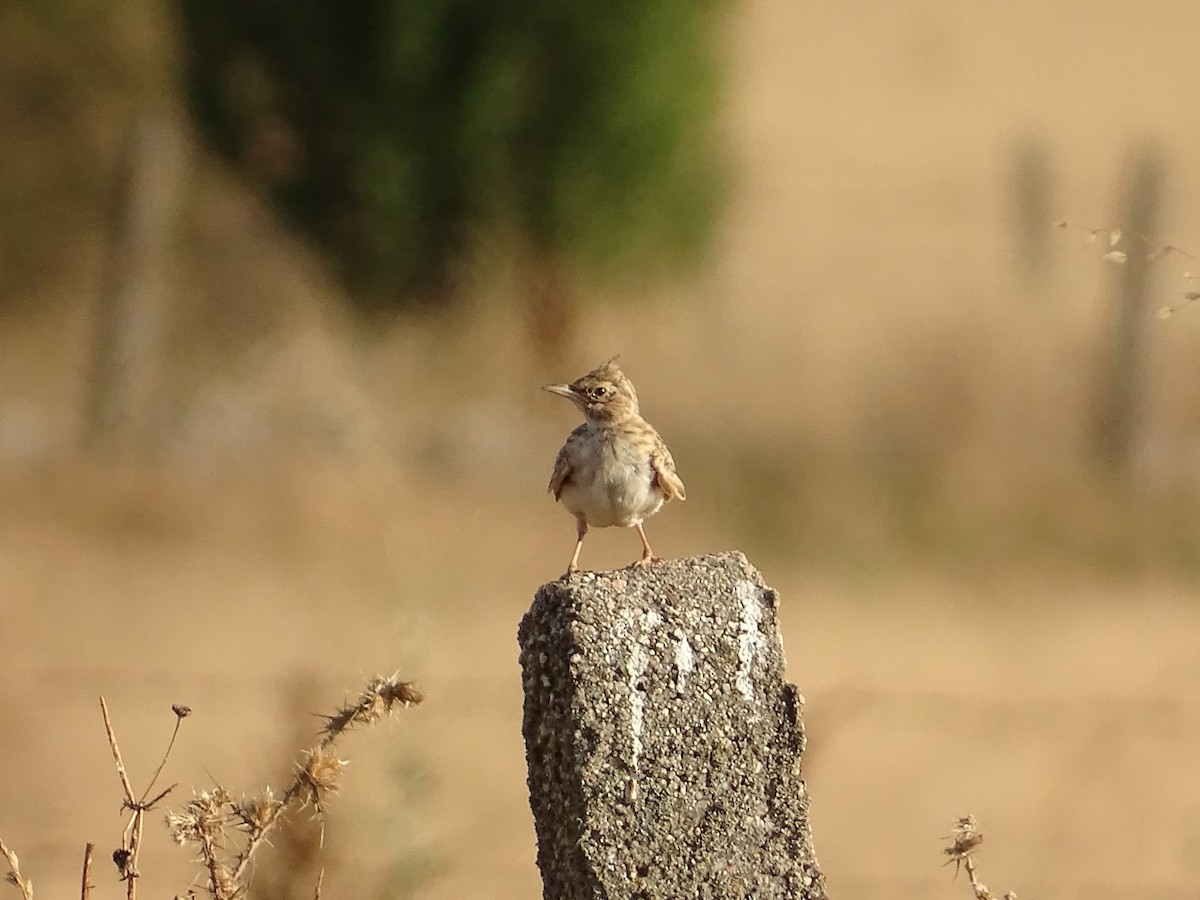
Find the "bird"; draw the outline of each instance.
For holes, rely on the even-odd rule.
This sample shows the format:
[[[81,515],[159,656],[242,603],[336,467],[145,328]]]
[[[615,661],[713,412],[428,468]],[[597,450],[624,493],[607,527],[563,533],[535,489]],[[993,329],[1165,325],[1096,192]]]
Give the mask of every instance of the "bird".
[[[571,401],[586,419],[568,437],[557,455],[547,489],[576,520],[577,542],[564,578],[578,571],[581,548],[589,527],[636,527],[642,543],[642,556],[632,564],[636,567],[663,561],[652,552],[642,521],[660,510],[667,501],[686,499],[686,489],[677,472],[672,455],[657,430],[640,415],[636,389],[613,357],[569,384],[548,384],[542,389]]]

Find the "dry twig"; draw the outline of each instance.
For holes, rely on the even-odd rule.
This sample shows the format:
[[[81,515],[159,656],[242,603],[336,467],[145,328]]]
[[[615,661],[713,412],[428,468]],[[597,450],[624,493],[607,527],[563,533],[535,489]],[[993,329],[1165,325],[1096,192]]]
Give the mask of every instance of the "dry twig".
[[[8,865],[7,881],[18,888],[21,892],[23,900],[33,900],[33,886],[31,880],[23,877],[21,873],[17,854],[0,841],[0,855],[3,855]]]
[[[176,716],[175,726],[166,750],[152,778],[139,798],[135,793],[127,773],[111,721],[109,711],[104,697],[99,697],[104,726],[124,794],[122,808],[131,812],[131,817],[123,832],[121,847],[113,852],[113,859],[121,879],[127,883],[127,900],[136,900],[136,883],[140,875],[138,864],[143,832],[145,814],[153,809],[177,785],[172,785],[161,792],[152,799],[147,799],[172,750],[183,718],[190,714],[190,708],[176,705],[171,708]]]
[[[1175,245],[1159,243],[1144,235],[1120,229],[1095,228],[1069,220],[1060,220],[1055,226],[1061,229],[1073,229],[1084,233],[1086,243],[1100,246],[1103,251],[1100,258],[1115,264],[1124,264],[1129,258],[1130,253],[1143,253],[1148,261],[1153,262],[1171,256],[1178,256],[1200,265],[1200,257]],[[1180,275],[1183,285],[1180,295],[1182,300],[1174,304],[1164,305],[1157,310],[1157,316],[1164,319],[1173,315],[1185,307],[1200,299],[1200,278],[1190,270],[1185,270]]]
[[[91,888],[90,878],[94,847],[94,843],[88,842],[85,847],[82,870],[81,885],[81,900],[89,900]]]

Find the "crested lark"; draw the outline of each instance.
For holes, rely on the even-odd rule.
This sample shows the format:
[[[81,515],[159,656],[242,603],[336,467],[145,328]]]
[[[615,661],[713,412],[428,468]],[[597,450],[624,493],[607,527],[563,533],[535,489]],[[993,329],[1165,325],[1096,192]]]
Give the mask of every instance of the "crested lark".
[[[570,384],[550,384],[543,389],[568,399],[584,414],[585,422],[573,431],[557,455],[548,489],[576,519],[578,540],[566,574],[577,571],[580,552],[588,527],[637,527],[644,553],[633,565],[644,565],[657,560],[644,533],[643,519],[657,512],[668,499],[685,499],[685,487],[676,472],[673,458],[657,431],[640,416],[637,396],[633,385],[617,365],[616,356]]]

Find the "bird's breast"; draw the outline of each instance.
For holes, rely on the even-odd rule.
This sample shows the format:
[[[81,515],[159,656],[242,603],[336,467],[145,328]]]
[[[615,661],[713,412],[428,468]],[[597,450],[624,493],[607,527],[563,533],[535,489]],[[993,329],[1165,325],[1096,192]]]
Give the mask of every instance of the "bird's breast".
[[[633,526],[662,507],[665,498],[655,482],[649,455],[627,441],[600,435],[588,443],[587,451],[579,455],[571,480],[559,499],[572,514],[583,517],[592,527]]]

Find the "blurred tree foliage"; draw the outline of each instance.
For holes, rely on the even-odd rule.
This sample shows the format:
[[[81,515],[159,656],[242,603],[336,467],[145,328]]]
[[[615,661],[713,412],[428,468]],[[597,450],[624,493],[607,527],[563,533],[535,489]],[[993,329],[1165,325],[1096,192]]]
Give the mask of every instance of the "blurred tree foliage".
[[[263,184],[294,224],[324,244],[350,282],[377,303],[441,302],[454,296],[475,253],[500,248],[524,268],[598,282],[676,274],[697,261],[713,231],[723,190],[715,114],[718,100],[714,33],[723,0],[512,0],[383,0],[284,2],[280,0],[181,0],[190,99],[194,113],[222,152]]]

